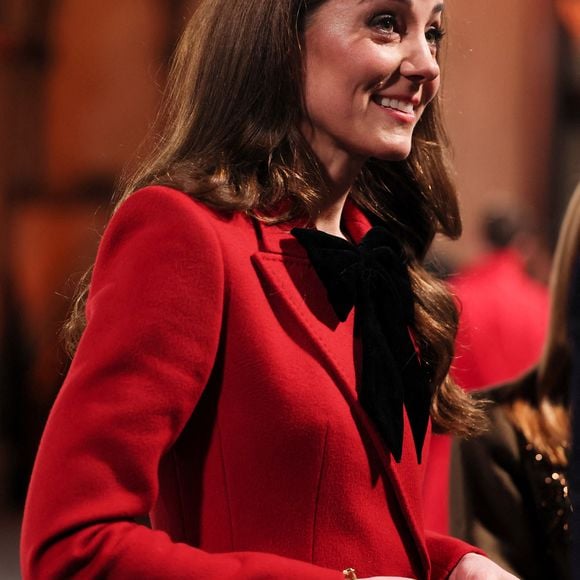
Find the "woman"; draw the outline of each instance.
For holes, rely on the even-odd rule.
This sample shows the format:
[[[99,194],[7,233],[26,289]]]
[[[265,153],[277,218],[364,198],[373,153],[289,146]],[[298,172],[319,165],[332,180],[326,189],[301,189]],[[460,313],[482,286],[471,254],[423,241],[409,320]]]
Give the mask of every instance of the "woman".
[[[555,255],[550,285],[551,297],[551,312],[548,336],[538,364],[519,380],[483,392],[482,396],[492,400],[491,429],[483,436],[467,441],[456,442],[452,453],[451,500],[451,532],[485,549],[490,557],[507,569],[526,579],[544,578],[565,579],[570,577],[569,548],[569,523],[571,504],[568,492],[568,467],[570,432],[569,392],[572,363],[568,321],[569,295],[574,268],[580,254],[580,188],[571,199],[562,226]]]
[[[465,434],[482,417],[479,409],[447,380],[456,318],[450,299],[422,268],[421,261],[437,229],[456,237],[461,229],[456,201],[444,164],[435,100],[439,84],[438,49],[443,5],[433,0],[326,0],[213,0],[201,2],[181,43],[170,80],[156,148],[134,176],[102,240],[86,303],[86,325],[69,373],[47,425],[32,478],[23,526],[22,557],[25,578],[81,577],[342,579],[377,575],[422,578],[502,578],[508,576],[475,549],[459,541],[424,533],[419,505],[422,449],[430,414],[439,426]],[[150,513],[152,530],[133,521]]]

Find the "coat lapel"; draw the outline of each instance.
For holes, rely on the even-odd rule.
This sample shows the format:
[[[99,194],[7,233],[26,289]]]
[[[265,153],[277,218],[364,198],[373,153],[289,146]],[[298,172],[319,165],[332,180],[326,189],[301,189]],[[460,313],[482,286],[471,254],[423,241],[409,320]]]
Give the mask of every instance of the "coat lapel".
[[[385,448],[371,420],[358,402],[354,365],[346,363],[347,357],[336,349],[336,343],[346,344],[352,356],[353,334],[353,312],[345,323],[339,322],[326,296],[326,291],[311,265],[304,249],[290,233],[293,225],[269,226],[256,222],[261,248],[252,258],[254,265],[271,288],[283,301],[286,307],[303,328],[306,334],[319,353],[320,358],[348,403],[359,425],[368,435],[379,462],[387,474],[396,495],[410,533],[414,540],[418,556],[427,575],[429,562],[424,539],[423,522],[419,508],[421,495],[419,467],[416,463],[415,451],[408,422],[405,417],[405,428],[403,458],[401,464],[397,464]],[[354,242],[358,244],[370,227],[368,219],[353,203],[347,203],[344,212],[345,227]]]

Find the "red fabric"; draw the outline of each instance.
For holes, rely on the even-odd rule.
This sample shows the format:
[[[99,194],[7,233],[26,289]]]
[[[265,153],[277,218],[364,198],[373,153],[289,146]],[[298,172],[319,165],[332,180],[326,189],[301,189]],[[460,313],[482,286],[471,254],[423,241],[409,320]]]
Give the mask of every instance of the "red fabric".
[[[530,278],[526,273],[521,259],[515,251],[507,250],[494,253],[480,264],[451,280],[451,286],[460,303],[461,317],[456,346],[456,355],[453,366],[453,374],[458,384],[467,389],[474,389],[513,379],[537,362],[545,339],[548,322],[549,304],[548,291],[544,286]]]
[[[469,390],[483,387],[513,379],[537,362],[542,349],[548,326],[549,301],[547,288],[530,278],[526,273],[521,259],[514,250],[496,251],[465,272],[451,279],[451,287],[458,300],[461,314],[452,374],[459,385]],[[448,504],[449,470],[451,442],[449,436],[433,435],[430,454],[427,460],[424,493],[426,526],[441,533],[448,533]]]
[[[22,566],[24,578],[121,578],[294,579],[341,580],[343,567],[354,566],[360,577],[382,574],[442,579],[472,546],[424,532],[420,502],[422,469],[417,463],[407,423],[402,463],[394,465],[356,399],[353,319],[339,325],[304,251],[285,228],[263,226],[238,213],[229,219],[173,190],[154,186],[136,193],[116,213],[106,232],[98,254],[87,307],[88,324],[69,373],[46,426],[30,486],[23,525]],[[369,228],[365,219],[352,208],[347,213],[347,227],[356,238]],[[132,521],[150,512],[153,531]]]

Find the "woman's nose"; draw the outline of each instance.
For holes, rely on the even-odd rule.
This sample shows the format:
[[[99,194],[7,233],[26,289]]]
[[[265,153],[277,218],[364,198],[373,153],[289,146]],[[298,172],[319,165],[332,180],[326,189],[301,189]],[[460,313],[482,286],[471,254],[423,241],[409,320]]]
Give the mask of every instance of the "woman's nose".
[[[417,82],[425,82],[435,80],[440,75],[440,68],[432,46],[422,34],[421,38],[414,39],[408,38],[408,43],[406,49],[400,68],[401,75],[409,78]]]

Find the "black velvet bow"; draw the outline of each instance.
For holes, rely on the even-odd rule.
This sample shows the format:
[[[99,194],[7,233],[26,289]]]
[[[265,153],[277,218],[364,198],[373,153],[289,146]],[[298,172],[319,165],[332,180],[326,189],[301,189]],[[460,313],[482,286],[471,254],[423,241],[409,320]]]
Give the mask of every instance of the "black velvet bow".
[[[345,321],[354,305],[356,316],[355,323],[362,340],[362,380],[359,389],[359,401],[373,421],[397,462],[401,460],[404,427],[403,410],[404,404],[410,423],[419,463],[429,418],[430,392],[428,375],[421,366],[410,333],[414,318],[414,297],[408,273],[407,259],[400,244],[384,227],[372,227],[357,246],[341,238],[313,229],[294,228],[291,232],[306,250],[314,268],[326,288],[329,300],[340,321]]]

